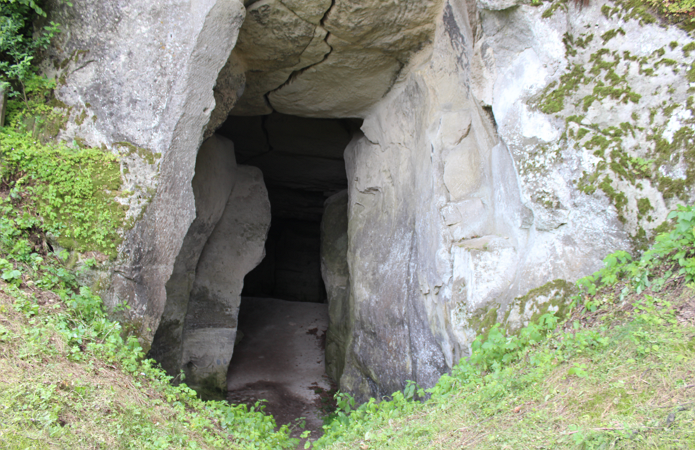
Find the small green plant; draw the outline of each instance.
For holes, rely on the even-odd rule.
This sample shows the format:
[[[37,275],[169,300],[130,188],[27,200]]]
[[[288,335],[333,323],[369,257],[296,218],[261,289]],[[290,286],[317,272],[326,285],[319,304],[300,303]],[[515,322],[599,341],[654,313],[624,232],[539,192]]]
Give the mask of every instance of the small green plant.
[[[5,281],[11,284],[15,284],[16,285],[21,284],[22,278],[21,272],[18,270],[14,269],[12,270],[7,270],[2,272],[2,274],[1,278]]]
[[[46,78],[39,76],[33,63],[37,53],[48,48],[52,39],[60,30],[60,26],[52,21],[38,31],[34,30],[33,22],[37,17],[47,17],[40,0],[0,0],[0,91],[9,90],[10,97],[22,96],[24,103],[28,103],[28,93],[46,86],[50,82]]]
[[[674,222],[673,230],[656,235],[654,245],[635,261],[630,254],[624,251],[618,251],[607,256],[604,260],[605,267],[591,275],[579,279],[577,283],[586,298],[584,306],[591,311],[596,311],[600,298],[591,299],[587,296],[593,296],[602,289],[614,285],[620,281],[627,279],[628,283],[621,293],[621,297],[625,297],[631,290],[639,294],[649,288],[655,291],[660,290],[666,280],[674,274],[682,275],[686,284],[695,281],[695,206],[688,206],[678,205],[677,209],[669,213],[668,219]],[[656,271],[663,268],[665,263],[669,264],[665,270]],[[581,300],[581,296],[577,296],[576,300]]]
[[[686,26],[695,24],[695,1],[691,0],[645,0],[646,4],[654,8],[662,15],[676,23],[684,23]]]
[[[5,129],[0,136],[0,178],[3,184],[9,188],[9,195],[4,201],[0,198],[0,207],[5,212],[0,219],[0,228],[3,232],[3,238],[0,243],[6,249],[12,244],[12,253],[26,259],[38,249],[36,239],[42,240],[41,246],[46,246],[46,239],[39,237],[38,229],[54,237],[61,246],[79,251],[94,250],[113,256],[120,241],[119,229],[123,226],[126,209],[115,200],[121,185],[120,164],[115,156],[98,149],[71,148],[63,144],[40,144],[28,133]]]

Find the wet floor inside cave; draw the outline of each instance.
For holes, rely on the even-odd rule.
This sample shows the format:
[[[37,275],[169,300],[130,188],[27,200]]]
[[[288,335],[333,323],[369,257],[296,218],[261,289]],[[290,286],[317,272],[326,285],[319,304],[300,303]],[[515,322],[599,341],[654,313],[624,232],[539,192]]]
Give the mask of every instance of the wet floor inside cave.
[[[228,392],[228,401],[233,404],[245,404],[252,408],[258,400],[264,400],[265,412],[273,415],[278,426],[286,424],[292,428],[292,437],[299,437],[304,430],[311,430],[311,438],[317,438],[322,431],[323,417],[327,412],[334,392],[335,386],[325,374],[325,338],[328,325],[327,304],[289,301],[269,298],[243,297],[240,310],[237,343],[227,376]]]

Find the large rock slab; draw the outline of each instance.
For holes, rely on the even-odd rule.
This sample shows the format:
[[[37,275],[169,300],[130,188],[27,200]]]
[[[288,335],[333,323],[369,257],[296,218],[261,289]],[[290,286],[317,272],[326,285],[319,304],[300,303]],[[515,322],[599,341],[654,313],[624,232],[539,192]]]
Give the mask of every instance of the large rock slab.
[[[71,119],[60,136],[68,140],[78,138],[90,145],[111,147],[124,142],[129,150],[122,160],[130,165],[123,188],[134,191],[133,200],[122,200],[131,205],[128,218],[141,219],[126,233],[113,274],[111,286],[103,297],[109,309],[125,304],[129,305],[128,320],[135,324],[146,349],[151,342],[166,302],[165,285],[173,270],[175,260],[187,232],[195,217],[195,201],[191,185],[197,152],[202,142],[204,130],[215,106],[213,90],[219,73],[229,57],[245,14],[243,5],[236,0],[167,0],[155,2],[119,0],[106,2],[75,2],[71,7],[55,1],[48,9],[54,11],[51,18],[70,31],[60,34],[46,60],[46,72],[58,80],[57,98],[70,109]]]
[[[435,29],[436,16],[442,2],[437,0],[431,0],[415,2],[403,1],[386,2],[374,1],[336,0],[322,22],[329,35],[327,41],[332,50],[325,60],[295,75],[290,82],[268,95],[271,106],[279,112],[310,117],[363,117],[371,106],[385,95],[396,80],[399,73],[416,51],[431,42]]]
[[[233,143],[224,137],[214,135],[205,141],[198,152],[195,175],[192,182],[196,205],[196,218],[189,228],[175,262],[173,272],[166,284],[167,301],[154,338],[149,356],[157,360],[172,377],[178,375],[182,365],[182,337],[184,322],[188,309],[190,295],[201,253],[224,211],[236,180],[236,165]]]
[[[244,94],[234,110],[234,115],[258,115],[272,112],[265,96],[285,83],[293,73],[319,62],[331,51],[325,40],[327,32],[317,23],[331,4],[324,5],[320,2],[282,2],[278,0],[262,0],[248,5],[247,18],[241,30],[238,44],[232,57],[243,60],[248,74],[247,83]]]
[[[236,334],[241,291],[246,274],[260,263],[264,255],[264,246],[270,224],[270,206],[261,171],[254,167],[238,166],[235,186],[226,204],[223,214],[206,243],[197,266],[184,326],[182,367],[186,375],[186,383],[199,392],[204,398],[224,398],[226,391],[226,373],[232,356]]]
[[[307,117],[329,117],[334,118],[363,116],[365,110],[384,95],[395,81],[402,66],[397,59],[380,51],[357,48],[331,35],[328,42],[334,50],[321,64],[310,67],[294,78],[292,82],[269,94],[268,99],[274,110],[287,114],[292,114]]]
[[[438,0],[381,2],[377,1],[359,2],[348,0],[306,2],[298,1],[262,0],[248,5],[248,18],[242,29],[236,54],[246,62],[247,89],[233,111],[234,115],[250,115],[267,114],[274,110],[288,114],[310,117],[360,117],[390,89],[401,70],[415,52],[431,41],[435,27],[434,20],[442,2]]]
[[[347,261],[348,241],[348,195],[347,191],[343,191],[330,197],[326,200],[323,218],[321,224],[321,271],[327,295],[329,319],[329,325],[326,337],[326,372],[336,383],[340,380],[344,367],[345,357],[352,327],[350,322],[349,283],[349,269]]]
[[[591,4],[580,11],[572,4],[544,15],[552,5],[537,7],[478,1],[484,12],[462,1],[448,0],[438,18],[434,44],[411,61],[411,67],[365,117],[362,136],[356,136],[346,151],[349,188],[347,257],[350,270],[349,304],[351,333],[340,387],[362,398],[389,394],[410,379],[426,387],[470,352],[470,343],[497,321],[512,332],[546,311],[561,311],[576,279],[601,267],[604,255],[618,249],[637,248],[678,201],[692,201],[695,175],[690,156],[693,116],[686,76],[695,56],[684,46],[693,40],[679,29],[632,18],[618,5]],[[654,76],[664,84],[655,95]]]

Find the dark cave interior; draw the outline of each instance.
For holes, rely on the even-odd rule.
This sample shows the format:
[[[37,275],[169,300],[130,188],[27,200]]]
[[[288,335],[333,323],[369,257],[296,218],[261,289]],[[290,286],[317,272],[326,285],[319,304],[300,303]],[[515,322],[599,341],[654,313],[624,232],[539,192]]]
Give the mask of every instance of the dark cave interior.
[[[266,254],[261,264],[245,277],[242,297],[261,297],[295,301],[321,303],[326,302],[326,292],[321,275],[320,249],[321,243],[320,228],[324,202],[329,196],[348,188],[343,154],[354,133],[361,125],[360,119],[327,119],[305,118],[274,113],[266,116],[231,116],[216,132],[234,141],[237,164],[256,166],[262,170],[271,205],[272,220],[265,249]]]

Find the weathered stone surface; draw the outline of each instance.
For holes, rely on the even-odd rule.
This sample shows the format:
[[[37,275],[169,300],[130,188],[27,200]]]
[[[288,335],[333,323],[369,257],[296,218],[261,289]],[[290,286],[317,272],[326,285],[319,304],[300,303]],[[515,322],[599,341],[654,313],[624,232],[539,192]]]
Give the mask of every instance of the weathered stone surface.
[[[546,9],[523,6],[504,12],[482,11],[483,42],[491,49],[498,76],[495,81],[492,107],[500,133],[507,144],[518,168],[525,199],[534,212],[536,228],[548,231],[564,227],[568,237],[576,238],[578,246],[591,245],[593,239],[606,239],[602,232],[590,238],[583,227],[572,223],[576,213],[600,228],[608,203],[609,215],[621,221],[606,227],[629,233],[633,239],[641,240],[658,225],[679,200],[685,201],[693,196],[693,179],[687,180],[688,167],[685,145],[672,139],[676,130],[687,130],[695,120],[686,106],[689,82],[683,77],[694,58],[681,50],[692,39],[676,27],[663,27],[625,18],[625,12],[617,6],[604,15],[601,3],[582,8],[557,9],[550,18],[541,18]],[[633,158],[655,161],[637,170]],[[662,103],[665,90],[670,107]],[[658,141],[670,150],[659,150]]]
[[[167,301],[153,340],[150,356],[158,361],[170,375],[177,376],[181,368],[183,327],[189,304],[189,299],[199,259],[205,245],[223,214],[236,180],[236,166],[233,143],[224,137],[214,135],[203,143],[198,153],[195,172],[192,183],[196,206],[196,218],[191,224],[176,258],[173,271],[166,285]]]
[[[236,48],[236,51],[249,67],[259,71],[270,71],[286,67],[291,67],[299,63],[301,54],[312,40],[316,26],[302,19],[286,7],[278,0],[262,0],[252,4],[247,10],[247,16],[242,28]]]
[[[441,4],[439,0],[416,2],[401,1],[389,2],[359,2],[347,0],[309,2],[297,0],[265,0],[249,5],[249,19],[242,29],[238,53],[247,61],[247,90],[233,111],[234,115],[249,115],[266,114],[273,110],[289,114],[311,117],[360,117],[387,92],[412,54],[430,42],[435,27],[434,19]]]
[[[84,112],[90,120],[72,120],[61,136],[69,140],[77,136],[92,146],[109,145],[125,141],[147,150],[141,154],[161,155],[161,159],[154,158],[149,178],[153,195],[141,190],[135,193],[146,199],[137,205],[146,210],[133,229],[127,232],[114,273],[112,286],[103,298],[109,309],[126,302],[130,307],[129,319],[138,324],[145,348],[149,346],[166,303],[165,284],[172,272],[176,256],[195,214],[194,195],[191,187],[197,152],[214,105],[213,88],[220,71],[228,59],[244,16],[243,4],[235,0],[169,0],[154,2],[121,0],[106,2],[75,2],[73,6],[51,5],[54,20],[70,31],[58,35],[56,43],[46,62],[54,65],[46,71],[56,74],[60,85],[55,95],[74,111],[75,118]],[[131,207],[130,216],[139,218],[140,210]]]
[[[348,238],[348,218],[347,214],[348,196],[347,191],[343,191],[328,198],[325,203],[325,209],[321,225],[321,271],[328,298],[329,312],[329,325],[326,337],[326,372],[334,381],[339,381],[343,372],[346,353],[351,331],[349,304],[349,268],[347,262]]]
[[[562,310],[562,296],[571,292],[571,282],[601,267],[601,260],[608,252],[627,247],[661,222],[677,200],[692,199],[692,170],[687,160],[687,141],[675,137],[688,135],[694,119],[686,109],[688,83],[682,77],[694,57],[680,61],[681,47],[691,40],[679,30],[624,20],[621,8],[603,15],[600,4],[593,4],[579,12],[559,10],[550,19],[541,17],[547,7],[491,5],[505,11],[482,11],[481,28],[474,34],[467,4],[449,0],[444,6],[432,48],[418,55],[410,70],[364,118],[364,137],[355,137],[346,152],[349,188],[349,244],[351,337],[340,386],[362,397],[387,394],[410,379],[426,386],[435,382],[438,374],[467,354],[473,338],[497,321],[515,330],[543,312]],[[660,77],[674,102],[668,109],[655,94],[652,74]],[[629,162],[651,158],[658,163],[638,169]],[[656,142],[671,152],[668,157],[659,151]],[[492,114],[480,107],[490,105]]]
[[[318,25],[331,6],[331,0],[313,0],[309,1],[305,0],[282,0],[282,3],[300,17],[307,21]]]
[[[467,196],[478,188],[482,180],[483,173],[481,165],[481,158],[476,144],[473,139],[465,139],[450,151],[444,165],[443,179],[452,200],[464,200]]]
[[[441,7],[442,3],[436,0],[426,0],[415,2],[404,0],[399,0],[390,2],[353,0],[336,0],[324,21],[324,26],[329,32],[342,40],[351,44],[353,49],[363,48],[378,49],[389,54],[406,57],[414,51],[421,49],[425,45],[431,42],[436,26],[436,17]],[[391,32],[398,29],[397,33]]]
[[[226,379],[227,369],[232,356],[237,326],[237,319],[244,276],[263,260],[265,242],[270,222],[270,207],[261,171],[254,167],[238,166],[235,185],[225,207],[223,214],[209,238],[199,259],[184,326],[182,361],[187,383],[206,397],[222,396],[226,389]]]
[[[225,65],[220,72],[214,90],[215,107],[212,112],[204,134],[206,139],[212,135],[227,119],[229,113],[242,95],[244,91],[245,81],[244,68],[243,64],[236,55],[232,54]]]
[[[363,116],[366,109],[383,96],[394,82],[402,66],[396,58],[376,50],[356,48],[330,34],[328,41],[334,50],[321,64],[310,67],[294,78],[292,82],[269,94],[268,99],[274,110],[284,113],[308,117],[327,117],[334,118]]]
[[[497,11],[507,9],[524,3],[524,0],[477,0],[476,3],[478,10],[484,10]]]
[[[287,5],[279,0],[263,0],[253,3],[248,7],[246,20],[241,30],[238,44],[232,57],[243,60],[248,74],[246,88],[243,96],[233,111],[233,115],[252,115],[269,114],[272,110],[266,100],[265,96],[285,83],[294,72],[321,61],[331,49],[325,41],[327,32],[318,25],[317,15],[321,18],[330,4],[324,5],[319,2],[291,2]],[[297,13],[289,8],[297,8]]]

